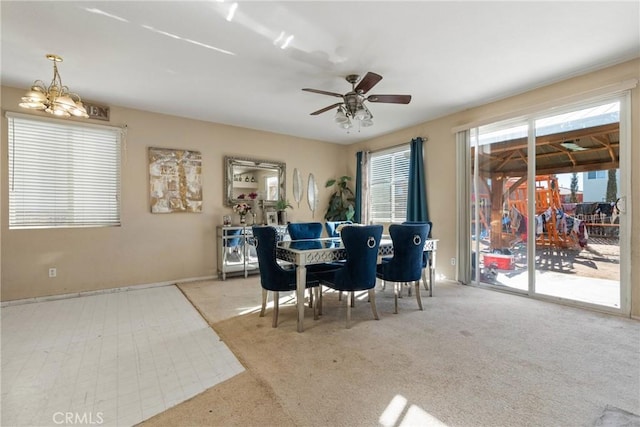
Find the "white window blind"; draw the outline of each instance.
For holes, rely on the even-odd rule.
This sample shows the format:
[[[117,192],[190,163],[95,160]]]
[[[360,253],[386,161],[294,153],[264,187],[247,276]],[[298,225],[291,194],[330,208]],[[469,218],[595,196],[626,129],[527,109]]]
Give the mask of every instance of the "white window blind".
[[[408,145],[392,150],[371,154],[370,167],[370,221],[374,223],[387,222],[396,223],[405,221],[407,208],[408,176],[409,171],[410,149]]]
[[[120,180],[121,134],[119,129],[106,126],[96,126],[27,117],[8,113],[9,229],[36,228],[120,226]]]

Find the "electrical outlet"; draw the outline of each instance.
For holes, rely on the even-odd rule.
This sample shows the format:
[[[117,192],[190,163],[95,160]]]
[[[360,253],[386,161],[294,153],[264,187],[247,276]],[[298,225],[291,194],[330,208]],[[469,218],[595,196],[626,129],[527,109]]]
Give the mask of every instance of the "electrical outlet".
[[[53,278],[57,276],[57,269],[55,268],[49,268],[49,273],[48,273],[50,278]]]
[[[450,261],[452,266],[455,266],[456,264],[456,258],[454,257],[452,257]]]

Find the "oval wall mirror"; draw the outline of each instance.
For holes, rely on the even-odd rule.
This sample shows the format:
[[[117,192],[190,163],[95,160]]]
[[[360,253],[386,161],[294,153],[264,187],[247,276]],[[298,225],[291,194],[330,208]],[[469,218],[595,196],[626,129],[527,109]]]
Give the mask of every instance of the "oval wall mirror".
[[[309,207],[312,212],[312,219],[315,215],[315,211],[317,207],[318,201],[318,188],[313,174],[309,173],[308,183],[307,196]]]
[[[294,168],[293,175],[293,197],[297,204],[298,208],[302,199],[303,188],[303,182],[300,174],[297,168]]]

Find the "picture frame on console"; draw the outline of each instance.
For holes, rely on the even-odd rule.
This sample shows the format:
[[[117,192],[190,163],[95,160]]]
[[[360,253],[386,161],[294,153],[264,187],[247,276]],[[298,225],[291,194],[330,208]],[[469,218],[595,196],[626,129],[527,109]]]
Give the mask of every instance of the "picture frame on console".
[[[277,212],[273,211],[269,211],[265,213],[267,226],[268,225],[270,226],[274,226],[278,225],[278,221]]]

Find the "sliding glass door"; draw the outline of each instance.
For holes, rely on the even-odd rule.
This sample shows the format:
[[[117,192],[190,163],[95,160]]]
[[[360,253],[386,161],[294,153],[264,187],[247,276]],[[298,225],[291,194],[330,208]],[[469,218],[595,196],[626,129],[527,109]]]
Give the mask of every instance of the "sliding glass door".
[[[483,283],[526,291],[528,287],[527,271],[526,222],[526,195],[521,194],[521,190],[527,188],[527,137],[529,125],[526,120],[516,119],[492,124],[471,130],[471,201],[471,258],[473,280]]]
[[[597,102],[535,120],[536,152],[536,245],[537,253],[535,291],[539,294],[610,307],[620,308],[620,224],[619,193],[620,169],[620,101],[616,99]]]
[[[559,299],[581,305],[591,305],[618,312],[626,303],[626,277],[629,242],[625,202],[628,178],[628,167],[623,160],[629,157],[627,96],[622,95],[557,109],[550,113],[542,113],[494,123],[470,129],[468,141],[470,167],[467,175],[470,191],[468,203],[471,281],[476,284],[544,298]]]

